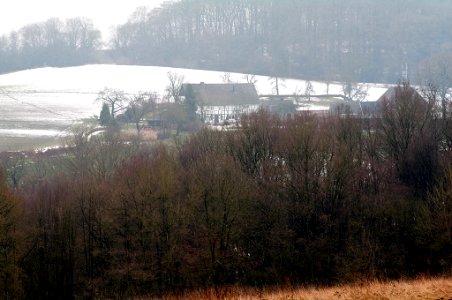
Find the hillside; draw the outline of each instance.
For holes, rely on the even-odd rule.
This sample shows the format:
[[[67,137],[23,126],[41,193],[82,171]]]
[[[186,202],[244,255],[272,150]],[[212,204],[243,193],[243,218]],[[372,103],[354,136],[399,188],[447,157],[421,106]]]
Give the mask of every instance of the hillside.
[[[130,94],[145,91],[155,92],[162,97],[169,82],[168,73],[173,73],[184,77],[184,83],[219,83],[227,81],[236,82],[246,82],[247,74],[227,73],[219,71],[210,71],[149,66],[111,65],[85,65],[87,66],[60,68],[41,68],[0,75],[0,100],[2,104],[0,111],[2,118],[0,122],[0,136],[55,136],[60,135],[73,124],[81,119],[91,117],[100,113],[101,104],[95,102],[98,92],[107,87],[122,90]],[[279,89],[281,94],[291,95],[304,93],[306,82],[302,80],[280,78]],[[253,79],[259,94],[274,94],[276,89],[272,78],[256,75]],[[385,90],[384,85],[365,85],[368,90],[368,100],[376,100]],[[326,94],[327,85],[322,82],[312,82],[313,90],[312,94]],[[329,88],[329,94],[342,94],[342,86],[338,83],[330,83]]]
[[[342,81],[351,78],[355,81],[395,83],[405,77],[416,83],[423,81],[417,75],[429,78],[446,66],[448,76],[451,74],[451,31],[446,29],[451,27],[450,13],[452,6],[450,1],[437,0],[377,1],[372,0],[320,1],[290,0],[233,0],[227,1],[205,0],[181,0],[167,2],[159,8],[154,9],[142,7],[136,10],[124,24],[120,24],[113,30],[109,41],[103,40],[99,31],[90,21],[80,18],[66,20],[54,19],[28,25],[15,32],[0,37],[0,73],[46,66],[62,67],[96,63],[115,63],[141,65],[154,65],[251,73],[260,75]],[[430,74],[423,73],[428,68],[434,71]]]

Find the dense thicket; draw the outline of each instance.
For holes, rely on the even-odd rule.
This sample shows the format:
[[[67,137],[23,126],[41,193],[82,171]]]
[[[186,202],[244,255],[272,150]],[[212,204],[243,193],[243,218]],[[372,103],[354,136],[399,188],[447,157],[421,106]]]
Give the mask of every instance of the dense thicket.
[[[306,114],[281,119],[262,111],[243,118],[240,129],[228,132],[203,130],[173,145],[157,145],[151,148],[122,142],[115,131],[89,138],[82,129],[75,132],[72,152],[45,158],[25,159],[26,169],[35,170],[32,174],[16,176],[22,165],[9,157],[7,177],[23,196],[23,208],[4,184],[0,186],[0,228],[1,232],[0,291],[6,298],[13,293],[35,299],[52,299],[124,297],[140,294],[160,294],[211,285],[239,284],[255,286],[284,283],[329,283],[353,281],[359,278],[395,278],[425,274],[449,274],[452,264],[452,170],[450,118],[439,120],[428,105],[421,104],[401,92],[398,101],[385,103],[382,118],[362,119],[343,114],[322,117]]]
[[[433,59],[441,53],[451,53],[452,33],[448,30],[452,25],[449,15],[452,10],[452,2],[437,0],[431,1],[415,0],[397,1],[349,0],[345,1],[331,0],[316,1],[306,0],[182,0],[168,3],[161,8],[153,11],[137,10],[127,23],[119,27],[112,44],[118,60],[140,64],[151,64],[201,68],[259,74],[329,80],[379,82],[396,82],[405,76],[405,70],[412,80],[416,79],[416,70],[421,62]]]

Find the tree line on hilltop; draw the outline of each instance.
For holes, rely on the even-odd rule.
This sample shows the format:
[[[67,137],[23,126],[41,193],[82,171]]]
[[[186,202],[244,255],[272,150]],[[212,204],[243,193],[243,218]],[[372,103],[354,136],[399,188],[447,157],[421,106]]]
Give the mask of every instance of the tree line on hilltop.
[[[154,65],[210,69],[276,76],[316,79],[329,81],[396,82],[402,78],[417,80],[417,70],[426,65],[436,66],[438,60],[447,66],[449,77],[452,72],[451,45],[451,21],[448,13],[452,10],[452,4],[446,1],[426,1],[418,0],[396,1],[350,0],[346,1],[270,0],[260,1],[254,0],[204,1],[183,0],[165,3],[162,7],[148,11],[145,7],[137,9],[127,22],[118,26],[109,42],[109,49],[99,56],[93,55],[102,48],[99,33],[88,20],[81,19],[69,20],[65,22],[53,19],[43,23],[29,25],[0,39],[0,70],[4,72],[16,69],[50,65],[60,66],[104,61],[145,65]],[[434,72],[441,73],[441,67]]]
[[[452,264],[452,212],[451,119],[439,117],[431,99],[427,105],[412,97],[405,85],[396,96],[396,102],[385,102],[379,118],[357,118],[345,111],[327,116],[317,116],[311,113],[281,117],[261,111],[242,117],[240,128],[234,131],[202,130],[182,140],[152,146],[135,141],[124,142],[114,127],[102,135],[89,136],[84,128],[75,129],[68,148],[42,154],[2,154],[3,171],[0,187],[0,296],[6,299],[18,298],[51,299],[131,297],[141,295],[159,295],[204,287],[236,284],[247,286],[314,283],[323,284],[352,281],[358,278],[395,278],[428,275],[449,274]]]
[[[91,20],[79,17],[81,18],[74,18],[63,21],[57,18],[48,19],[47,21],[33,24],[26,25],[18,31],[14,31],[7,35],[0,36],[0,73],[8,72],[25,69],[50,66],[59,67],[79,65],[98,62],[97,51],[101,49],[102,43],[100,31],[94,27]]]

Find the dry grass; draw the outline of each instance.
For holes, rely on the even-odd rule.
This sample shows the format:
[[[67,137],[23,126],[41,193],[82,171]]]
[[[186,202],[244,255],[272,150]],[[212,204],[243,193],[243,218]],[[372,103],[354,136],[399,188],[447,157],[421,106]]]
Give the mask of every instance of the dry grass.
[[[440,278],[430,279],[422,278],[417,280],[405,281],[377,282],[377,281],[358,284],[341,286],[328,288],[308,288],[294,289],[288,288],[280,290],[256,290],[235,288],[225,289],[212,289],[194,292],[179,296],[174,296],[163,298],[169,300],[215,300],[219,299],[224,300],[228,299],[241,300],[291,300],[314,299],[318,300],[323,299],[370,299],[368,300],[387,299],[404,300],[419,299],[452,300],[452,278]]]

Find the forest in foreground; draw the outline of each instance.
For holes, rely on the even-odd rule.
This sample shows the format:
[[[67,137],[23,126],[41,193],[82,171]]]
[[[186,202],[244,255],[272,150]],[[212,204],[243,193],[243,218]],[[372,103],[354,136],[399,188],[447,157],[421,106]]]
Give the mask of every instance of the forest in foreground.
[[[437,113],[432,101],[427,104],[412,97],[405,85],[394,102],[384,102],[381,114],[370,118],[359,118],[343,111],[326,115],[304,114],[281,117],[261,111],[242,118],[239,129],[231,131],[202,130],[170,143],[142,144],[139,139],[123,141],[115,127],[101,135],[88,136],[85,128],[74,129],[69,147],[40,153],[2,153],[3,169],[0,187],[0,294],[3,299],[35,299],[126,298],[136,296],[158,296],[203,288],[235,285],[249,287],[284,284],[328,284],[351,282],[361,279],[393,279],[426,275],[450,275],[452,263],[452,152],[451,117]]]

